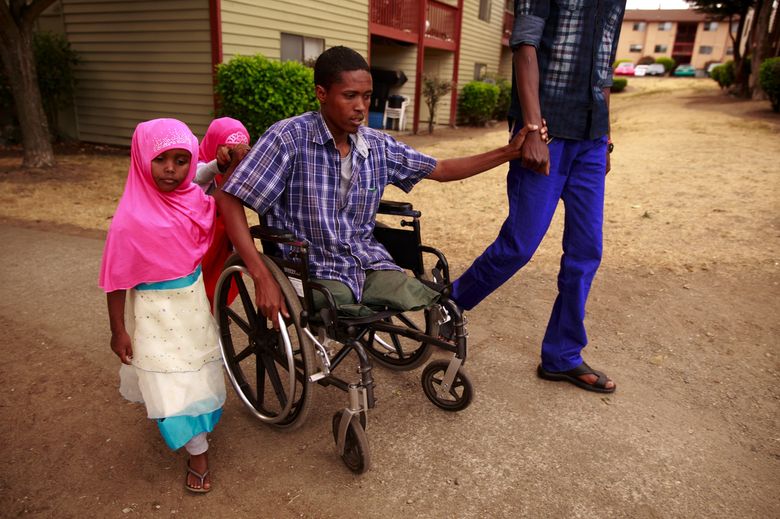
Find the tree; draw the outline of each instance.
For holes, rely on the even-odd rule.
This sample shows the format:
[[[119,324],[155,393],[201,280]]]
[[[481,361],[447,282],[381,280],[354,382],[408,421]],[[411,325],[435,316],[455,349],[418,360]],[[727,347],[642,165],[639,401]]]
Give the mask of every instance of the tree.
[[[759,81],[760,67],[764,60],[773,56],[773,44],[770,38],[770,23],[773,7],[773,0],[757,0],[755,8],[755,14],[752,28],[751,49],[752,52],[751,63],[750,89],[753,99],[765,99],[766,95],[763,90]]]
[[[715,21],[726,21],[729,25],[729,36],[732,42],[735,78],[734,84],[737,94],[743,97],[749,97],[749,86],[748,77],[749,71],[745,70],[744,59],[741,52],[743,32],[748,12],[757,0],[734,0],[726,2],[719,0],[689,0],[688,2],[696,11],[707,14]],[[735,19],[739,21],[736,34],[731,31]]]
[[[54,166],[54,155],[51,143],[48,125],[39,89],[33,49],[33,23],[56,0],[0,0],[0,56],[9,81],[21,129],[24,152],[23,166],[35,168]]]
[[[429,111],[428,133],[432,135],[434,125],[436,110],[439,100],[445,95],[451,91],[452,87],[452,83],[448,81],[442,81],[437,77],[424,76],[423,81],[423,86],[422,93]]]

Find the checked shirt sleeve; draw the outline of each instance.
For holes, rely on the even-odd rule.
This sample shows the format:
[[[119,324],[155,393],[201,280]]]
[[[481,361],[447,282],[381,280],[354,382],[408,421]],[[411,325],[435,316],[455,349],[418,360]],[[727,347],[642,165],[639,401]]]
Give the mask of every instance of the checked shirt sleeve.
[[[438,164],[436,159],[415,150],[406,144],[396,141],[393,137],[385,135],[385,157],[388,170],[388,183],[393,184],[408,193],[418,182],[432,173]]]
[[[550,10],[550,0],[515,0],[515,19],[512,32],[510,39],[510,46],[513,50],[522,45],[531,45],[538,49],[541,41],[544,29]]]
[[[223,187],[223,191],[233,195],[240,199],[260,214],[264,214],[276,201],[284,190],[291,164],[292,148],[287,135],[279,129],[272,126],[261,137],[242,161]]]

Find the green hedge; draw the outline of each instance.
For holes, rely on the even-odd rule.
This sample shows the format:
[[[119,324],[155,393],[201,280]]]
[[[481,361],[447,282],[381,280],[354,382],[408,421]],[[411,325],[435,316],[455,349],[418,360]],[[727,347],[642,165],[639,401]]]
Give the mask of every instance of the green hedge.
[[[623,91],[626,87],[629,81],[625,78],[613,78],[613,84],[609,91],[616,93]]]
[[[759,80],[761,87],[767,95],[771,103],[774,112],[780,112],[780,57],[773,57],[762,62],[759,69]]]
[[[711,78],[717,82],[722,89],[727,88],[733,84],[735,79],[735,69],[733,60],[729,60],[723,64],[713,68],[710,74]]]
[[[492,118],[498,120],[506,119],[510,108],[512,96],[511,87],[511,81],[499,77],[496,81],[496,85],[499,89],[499,93],[495,108],[492,115]]]
[[[468,83],[463,87],[458,106],[461,117],[466,124],[478,126],[482,126],[490,120],[496,108],[500,93],[500,88],[494,84],[487,83],[479,81],[473,81]]]
[[[655,62],[663,65],[666,72],[668,72],[673,69],[676,65],[676,61],[674,59],[667,57],[657,57]]]
[[[312,69],[296,62],[272,62],[260,54],[252,56],[236,56],[231,61],[217,66],[217,80],[216,91],[220,99],[219,115],[232,117],[239,120],[245,125],[253,139],[257,138],[271,125],[277,121],[320,108],[315,93]]]

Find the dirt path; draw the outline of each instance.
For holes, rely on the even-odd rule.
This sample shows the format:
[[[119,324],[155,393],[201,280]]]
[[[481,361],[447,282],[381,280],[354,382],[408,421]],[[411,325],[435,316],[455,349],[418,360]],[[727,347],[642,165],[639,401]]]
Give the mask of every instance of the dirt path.
[[[342,393],[322,388],[315,411],[301,431],[281,434],[254,422],[231,393],[224,418],[212,441],[216,490],[206,497],[191,497],[182,490],[184,455],[169,453],[138,407],[123,402],[116,391],[116,363],[109,350],[103,298],[94,285],[102,246],[100,236],[122,190],[127,158],[64,156],[59,177],[16,173],[17,157],[0,157],[0,217],[13,218],[0,225],[0,333],[4,338],[0,353],[0,433],[3,468],[0,472],[0,515],[51,517],[215,516],[220,517],[560,517],[776,517],[780,508],[780,423],[779,273],[780,117],[768,111],[768,103],[738,102],[721,96],[707,80],[635,79],[629,92],[614,98],[616,150],[607,189],[605,257],[589,303],[589,362],[607,370],[619,383],[618,393],[607,398],[539,380],[533,375],[539,344],[554,296],[561,223],[560,214],[533,262],[470,315],[470,370],[478,393],[474,404],[461,414],[446,414],[430,406],[419,387],[419,371],[401,374],[377,369],[379,406],[372,412],[369,432],[375,469],[360,478],[348,473],[333,452],[329,416],[346,402]],[[493,238],[505,214],[504,167],[475,178],[452,186],[424,182],[408,196],[424,213],[423,228],[428,242],[443,248],[458,272]],[[503,130],[453,130],[407,140],[438,158],[476,152],[504,141]],[[61,222],[56,229],[34,220]]]

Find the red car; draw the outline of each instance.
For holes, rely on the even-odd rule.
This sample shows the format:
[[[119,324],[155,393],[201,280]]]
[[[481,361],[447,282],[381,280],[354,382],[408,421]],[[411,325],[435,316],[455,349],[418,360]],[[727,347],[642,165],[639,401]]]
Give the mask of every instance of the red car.
[[[634,76],[635,72],[635,68],[633,63],[625,62],[618,64],[614,71],[614,75]]]

